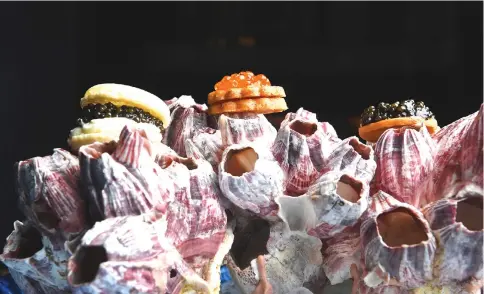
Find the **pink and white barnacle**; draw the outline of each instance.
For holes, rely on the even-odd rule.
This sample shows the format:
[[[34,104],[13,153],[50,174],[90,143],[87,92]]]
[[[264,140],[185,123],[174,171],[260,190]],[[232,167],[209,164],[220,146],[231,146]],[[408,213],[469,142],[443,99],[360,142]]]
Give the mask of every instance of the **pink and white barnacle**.
[[[79,151],[81,171],[81,180],[86,191],[89,213],[93,222],[112,217],[118,216],[137,215],[150,211],[155,205],[172,201],[174,197],[174,184],[166,172],[155,162],[152,146],[143,130],[132,129],[127,126],[121,132],[119,141],[104,144],[99,143],[83,146]]]
[[[374,153],[371,147],[360,142],[357,137],[349,137],[335,145],[332,151],[325,160],[321,170],[323,174],[331,171],[343,173],[360,180],[367,185],[368,185],[374,176],[376,168],[376,163],[374,159]]]
[[[435,149],[436,147],[429,134],[427,128],[423,127],[418,130],[408,128],[394,129],[389,129],[382,134],[375,146],[375,156],[377,164],[372,192],[382,191],[391,195],[400,201],[419,207],[420,199],[417,190],[431,175],[433,169]]]
[[[270,148],[274,142],[277,132],[275,128],[271,124],[263,114],[252,114],[248,113],[246,114],[233,114],[221,115],[219,118],[218,123],[222,139],[222,144],[226,147],[235,144],[245,144],[255,142]]]
[[[204,242],[205,246],[175,247],[165,235],[167,227],[171,226],[165,213],[151,212],[144,215],[112,218],[99,222],[84,235],[81,245],[69,261],[69,282],[74,288],[74,293],[181,293],[183,288],[187,287],[201,293],[216,293],[220,286],[220,277],[218,272],[224,256],[228,253],[233,239],[232,233],[229,229],[222,239],[210,239],[210,243]],[[199,236],[194,236],[192,244],[197,242]],[[204,261],[200,264],[198,257],[202,257]],[[193,262],[193,257],[197,262]]]
[[[397,284],[403,289],[414,289],[422,286],[433,279],[433,266],[437,243],[428,223],[420,211],[410,205],[398,201],[388,194],[381,191],[371,197],[371,202],[368,212],[362,222],[360,233],[362,240],[362,256],[366,273],[363,279],[366,285],[371,288],[378,288]]]
[[[219,182],[220,188],[225,197],[230,200],[233,204],[243,209],[246,209],[262,217],[271,217],[277,209],[274,199],[283,194],[283,188],[284,174],[270,152],[265,148],[257,144],[238,144],[229,146],[223,153],[222,160],[219,166]]]
[[[174,98],[168,101],[167,102],[171,115],[171,123],[165,130],[163,136],[163,142],[177,152],[178,155],[183,156],[187,156],[185,146],[185,141],[188,139],[192,139],[198,129],[206,127],[215,127],[212,121],[214,119],[207,114],[207,106],[204,104],[197,104],[191,96],[182,95],[180,98]]]
[[[438,279],[441,285],[463,282],[470,279],[481,280],[482,284],[483,274],[483,266],[482,262],[483,254],[483,225],[482,221],[483,207],[483,188],[468,182],[463,182],[454,186],[439,200],[424,207],[422,211],[439,242],[439,253],[436,259],[436,265],[439,275]]]
[[[8,268],[17,284],[24,293],[39,293],[43,294],[56,293],[70,293],[71,288],[67,280],[67,264],[70,254],[64,247],[65,239],[59,234],[52,234],[48,236],[43,236],[31,221],[23,223],[19,221],[14,221],[14,231],[9,235],[3,252],[0,256],[0,261],[4,263]]]
[[[60,233],[68,240],[83,232],[87,225],[85,219],[85,203],[81,196],[80,185],[80,172],[79,161],[77,157],[66,151],[61,149],[54,149],[53,154],[45,157],[36,157],[16,164],[17,175],[16,180],[17,191],[20,202],[20,206],[26,216],[41,231],[49,234]]]
[[[218,173],[218,166],[221,160],[222,154],[224,149],[223,147],[221,133],[219,130],[211,129],[213,128],[205,128],[199,129],[192,139],[187,139],[185,142],[185,148],[187,155],[187,157],[199,159],[204,159],[209,162],[212,166],[215,172]]]
[[[435,166],[434,177],[436,180],[436,187],[449,187],[456,183],[463,181],[472,181],[476,184],[482,186],[483,184],[482,177],[475,177],[475,175],[483,175],[483,155],[484,151],[483,146],[483,126],[484,104],[482,104],[479,111],[456,121],[443,128],[432,137],[437,144],[437,152],[435,156]]]
[[[334,285],[342,283],[351,278],[351,266],[354,264],[359,265],[361,257],[360,255],[361,249],[360,227],[361,223],[360,221],[353,226],[345,228],[344,230],[336,234],[332,237],[325,240],[324,239],[322,252],[323,258],[323,262],[322,266],[325,274],[331,284]]]
[[[369,188],[365,183],[346,174],[337,172],[331,172],[324,175],[313,185],[309,189],[307,193],[298,197],[282,196],[275,199],[279,206],[278,216],[287,223],[291,230],[298,230],[307,231],[312,235],[321,238],[326,238],[331,237],[348,227],[355,225],[368,206],[368,198]]]
[[[282,122],[273,146],[272,147],[272,152],[285,174],[286,179],[284,188],[286,195],[294,196],[298,196],[305,193],[321,174],[317,167],[320,163],[313,164],[313,159],[317,160],[325,157],[324,153],[329,154],[329,149],[333,146],[328,135],[321,127],[316,119],[316,115],[301,108],[296,114],[291,113],[287,114],[285,120]]]

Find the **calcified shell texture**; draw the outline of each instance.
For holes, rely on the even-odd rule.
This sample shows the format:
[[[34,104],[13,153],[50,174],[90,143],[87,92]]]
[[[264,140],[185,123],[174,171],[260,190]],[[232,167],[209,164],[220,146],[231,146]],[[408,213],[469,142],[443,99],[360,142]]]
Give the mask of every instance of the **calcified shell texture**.
[[[0,258],[25,293],[220,293],[219,267],[224,263],[228,264],[233,277],[246,293],[254,291],[261,277],[255,259],[259,254],[265,258],[267,279],[275,293],[323,293],[333,285],[353,279],[352,293],[477,293],[482,285],[482,226],[475,221],[477,215],[482,216],[482,110],[452,123],[431,137],[425,129],[391,129],[385,132],[372,148],[355,137],[340,139],[330,123],[318,121],[316,114],[301,108],[293,113],[288,113],[277,130],[264,115],[246,113],[215,116],[208,115],[206,105],[197,104],[190,95],[166,101],[171,113],[171,124],[165,127],[162,142],[149,142],[144,131],[125,127],[117,142],[93,144],[81,147],[77,155],[56,148],[52,155],[21,161],[16,166],[17,193],[26,221],[17,221]]]
[[[427,222],[421,213],[413,206],[400,202],[384,192],[380,192],[372,196],[372,203],[369,208],[368,215],[362,223],[360,231],[362,242],[363,258],[365,267],[368,271],[365,282],[368,286],[379,285],[379,281],[373,276],[378,276],[382,282],[393,279],[400,283],[404,289],[414,289],[422,286],[432,279],[432,266],[436,249],[436,241]],[[391,228],[398,223],[400,231]],[[420,234],[414,233],[417,229]]]
[[[420,203],[419,194],[414,192],[433,171],[436,148],[436,144],[432,140],[425,127],[419,131],[412,129],[389,129],[382,135],[376,144],[375,149],[377,168],[375,175],[375,184],[372,192],[383,191],[390,194],[397,199],[403,202],[416,206]]]

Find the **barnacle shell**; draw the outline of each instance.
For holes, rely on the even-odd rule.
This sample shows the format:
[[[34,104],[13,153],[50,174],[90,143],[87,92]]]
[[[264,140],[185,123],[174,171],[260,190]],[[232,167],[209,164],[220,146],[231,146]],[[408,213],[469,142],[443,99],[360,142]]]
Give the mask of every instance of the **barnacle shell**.
[[[221,162],[219,166],[219,182],[220,188],[226,198],[227,198],[235,205],[243,209],[246,209],[263,217],[271,217],[277,208],[274,201],[275,198],[282,194],[284,176],[282,171],[270,152],[265,148],[257,144],[242,144],[240,145],[232,145],[224,151]]]
[[[106,144],[96,143],[84,146],[79,150],[81,173],[81,179],[84,185],[89,204],[89,211],[92,221],[99,221],[111,217],[131,215],[136,215],[150,211],[156,204],[170,202],[174,199],[174,189],[173,182],[162,168],[155,162],[152,145],[147,139],[144,131],[131,128],[127,126],[121,131],[119,142]]]
[[[360,253],[361,240],[360,235],[360,221],[353,226],[345,228],[344,230],[336,234],[331,238],[324,240],[322,253],[323,255],[323,262],[322,266],[326,276],[332,285],[335,285],[343,282],[351,278],[350,269],[353,264],[359,264],[361,258]]]
[[[187,156],[185,146],[185,141],[192,138],[198,129],[209,126],[214,126],[210,121],[213,118],[210,118],[207,113],[207,106],[205,105],[196,104],[192,97],[183,95],[179,98],[174,98],[166,102],[171,112],[171,123],[165,130],[163,138],[163,142],[174,150],[181,156]]]
[[[70,287],[67,281],[67,262],[70,255],[64,248],[64,238],[59,234],[55,234],[48,236],[42,236],[30,221],[23,223],[17,220],[14,224],[14,230],[9,236],[3,252],[0,256],[0,260],[14,273],[13,277],[22,291],[30,294],[35,286],[35,293],[69,293]]]
[[[174,183],[174,192],[175,198],[167,207],[167,220],[170,225],[167,230],[166,237],[176,246],[188,240],[190,233],[190,214],[195,210],[191,205],[190,183],[191,175],[187,164],[194,163],[189,161],[184,164],[183,159],[176,156],[164,158],[165,161],[160,165],[167,174],[169,179]]]
[[[163,217],[153,221],[151,214],[146,215],[111,218],[98,223],[85,235],[77,251],[70,260],[68,279],[78,293],[122,293],[178,293],[192,290],[204,293],[218,293],[220,282],[218,270],[224,255],[228,252],[232,239],[231,230],[216,247],[215,253],[200,275],[183,258],[184,253],[176,249],[163,235],[167,225],[166,221]]]
[[[374,153],[371,147],[360,142],[357,137],[350,137],[333,146],[333,150],[326,159],[321,172],[326,173],[332,171],[343,173],[360,180],[368,185],[373,178],[376,168],[376,163],[374,159]]]
[[[361,225],[362,251],[365,268],[368,272],[364,278],[365,284],[372,288],[384,287],[395,281],[404,289],[414,289],[424,285],[433,278],[433,262],[436,250],[436,241],[427,222],[420,211],[410,205],[398,201],[388,194],[381,191],[371,197],[371,202],[368,212]]]
[[[185,142],[185,146],[187,157],[195,158],[197,159],[202,158],[208,161],[212,166],[215,172],[218,173],[218,166],[221,160],[222,155],[224,150],[220,131],[206,127],[208,128],[203,128],[197,131],[197,134],[191,139],[187,139]]]
[[[172,162],[165,170],[169,173],[171,177],[178,177],[175,186],[176,200],[171,203],[167,206],[167,219],[170,224],[167,230],[167,236],[176,247],[180,246],[188,248],[199,246],[201,250],[202,248],[201,242],[205,239],[210,238],[217,238],[222,239],[225,233],[227,218],[223,208],[218,200],[222,195],[217,183],[217,176],[208,162],[201,160],[196,160],[180,158],[175,158]],[[210,248],[204,248],[203,250],[210,250]]]
[[[318,156],[325,157],[324,153],[329,154],[329,150],[333,145],[329,139],[328,135],[322,128],[316,119],[316,115],[301,108],[296,114],[292,113],[288,113],[284,121],[282,122],[274,144],[272,147],[272,152],[285,174],[286,179],[285,184],[285,195],[298,196],[306,192],[310,185],[322,174],[313,164],[312,159]]]
[[[222,144],[225,146],[229,146],[233,144],[245,144],[255,142],[268,147],[272,146],[276,136],[277,132],[275,128],[271,124],[263,114],[236,114],[226,115],[224,114],[219,117],[218,123],[222,139]]]
[[[290,112],[286,114],[284,121],[288,122],[292,121],[296,119],[300,119],[306,121],[314,122],[318,122],[316,114],[312,112],[308,111],[301,107],[294,113]],[[336,137],[336,133],[333,128],[333,130]]]
[[[20,206],[27,217],[41,232],[51,234],[57,233],[63,235],[65,240],[72,241],[85,230],[86,224],[84,215],[85,211],[85,204],[80,194],[80,170],[78,158],[66,151],[61,149],[54,149],[53,155],[42,157],[36,157],[16,164],[17,175],[16,180],[17,192],[19,196]]]
[[[482,186],[482,176],[477,176],[483,174],[483,115],[484,103],[477,112],[458,120],[443,128],[432,137],[437,144],[437,153],[435,159],[436,169],[434,173],[434,178],[437,179],[436,187],[449,187],[458,182],[472,180],[478,185]]]
[[[377,164],[373,192],[381,191],[388,193],[398,200],[412,205],[418,207],[420,202],[419,195],[416,191],[429,176],[433,169],[433,158],[435,151],[435,145],[427,131],[427,128],[423,127],[418,131],[410,128],[394,129],[389,129],[383,133],[376,143],[375,150],[375,156]]]
[[[469,183],[464,182],[457,185],[446,195],[442,199],[428,205],[421,211],[429,222],[431,228],[439,241],[440,253],[437,259],[436,266],[438,269],[440,285],[444,285],[461,282],[471,279],[483,280],[483,266],[482,262],[483,254],[483,228],[482,217],[483,191],[482,187]]]
[[[280,196],[276,200],[279,206],[278,216],[288,224],[291,230],[296,230],[309,231],[309,234],[322,238],[327,238],[333,236],[347,227],[355,225],[359,218],[367,208],[368,204],[368,196],[369,188],[365,183],[346,174],[338,172],[329,172],[321,177],[304,195],[298,197]]]

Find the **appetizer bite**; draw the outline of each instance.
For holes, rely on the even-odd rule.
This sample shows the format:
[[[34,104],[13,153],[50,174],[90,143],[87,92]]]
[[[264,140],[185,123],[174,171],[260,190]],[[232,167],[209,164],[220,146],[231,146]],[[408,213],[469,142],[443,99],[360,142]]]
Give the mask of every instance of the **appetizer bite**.
[[[153,142],[161,142],[162,137],[161,132],[170,122],[170,112],[167,106],[160,98],[146,91],[130,86],[118,84],[100,84],[89,88],[80,102],[82,110],[81,116],[78,120],[78,127],[71,130],[68,142],[72,150],[76,152],[82,146],[97,142],[105,143],[103,142],[117,141],[120,133],[124,126],[128,125],[143,129],[147,134],[148,138]]]
[[[365,109],[361,117],[361,124],[359,130],[359,134],[361,138],[369,142],[375,143],[378,139],[387,129],[405,127],[418,127],[422,125],[422,123],[426,126],[430,134],[433,134],[440,129],[434,115],[424,103],[420,101],[415,103],[412,99],[391,103],[380,102],[377,106],[371,106]]]
[[[254,75],[250,70],[229,76],[225,76],[222,80],[215,84],[214,91],[208,94],[209,113],[213,115],[225,113],[250,113],[265,114],[281,112],[287,110],[287,105],[284,98],[285,94],[284,88],[277,86],[272,86],[268,78],[264,74]]]

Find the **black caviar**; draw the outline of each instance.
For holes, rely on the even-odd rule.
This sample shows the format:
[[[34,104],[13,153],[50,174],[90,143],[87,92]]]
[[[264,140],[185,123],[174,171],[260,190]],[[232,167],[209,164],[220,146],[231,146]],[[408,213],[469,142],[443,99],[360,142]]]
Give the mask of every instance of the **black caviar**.
[[[398,101],[391,104],[389,103],[381,102],[376,106],[371,106],[365,109],[361,116],[361,124],[362,126],[366,125],[383,120],[388,119],[403,117],[407,117],[416,116],[421,117],[425,119],[429,119],[434,118],[434,115],[424,103],[420,101],[415,103],[413,99],[409,99],[407,100],[398,102]]]
[[[98,119],[116,117],[122,117],[127,118],[139,123],[149,123],[154,125],[162,129],[163,125],[162,121],[156,118],[149,113],[141,109],[134,107],[124,105],[119,107],[111,103],[105,104],[90,104],[84,107],[82,110],[81,118],[79,119],[79,123],[86,123],[94,119]]]

